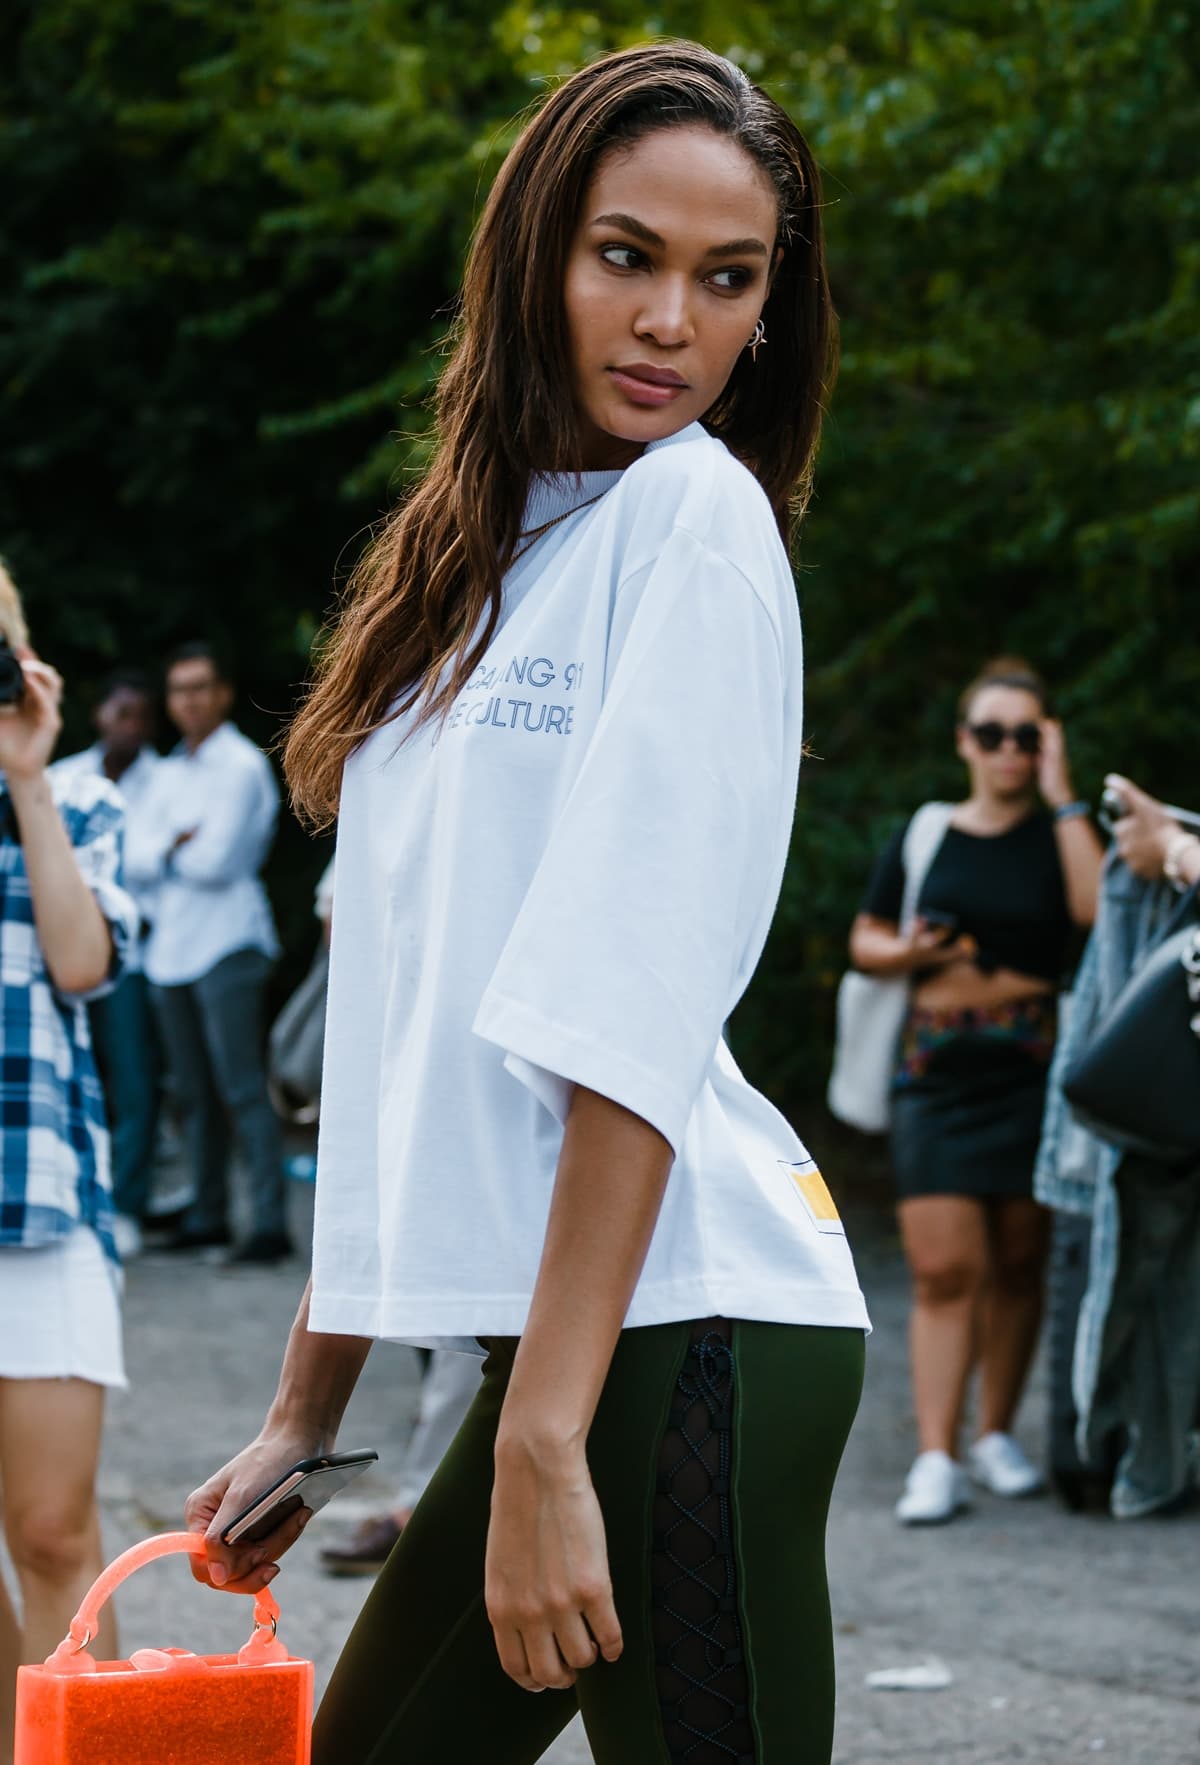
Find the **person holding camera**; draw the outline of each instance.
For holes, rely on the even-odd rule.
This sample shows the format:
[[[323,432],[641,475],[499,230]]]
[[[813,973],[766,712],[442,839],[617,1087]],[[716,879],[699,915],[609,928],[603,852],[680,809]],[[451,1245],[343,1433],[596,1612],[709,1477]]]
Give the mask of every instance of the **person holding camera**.
[[[1200,833],[1175,819],[1170,809],[1121,775],[1111,774],[1105,779],[1106,789],[1121,798],[1121,814],[1112,827],[1117,851],[1128,868],[1146,882],[1166,880],[1182,892],[1200,882]]]
[[[93,1060],[86,1003],[115,985],[138,930],[137,908],[119,883],[124,806],[110,781],[97,777],[51,778],[47,771],[60,728],[61,678],[33,655],[16,586],[0,565],[0,1026],[0,1493],[6,1540],[21,1594],[21,1623],[0,1580],[0,1762],[7,1760],[17,1663],[40,1661],[56,1646],[102,1563],[95,1485],[106,1388],[125,1385],[104,1099]],[[115,1656],[115,1638],[106,1612],[99,1652]]]
[[[1076,927],[1094,919],[1102,854],[1099,840],[1072,784],[1061,724],[1049,717],[1045,684],[1023,660],[1001,657],[987,665],[962,696],[956,746],[970,777],[970,795],[949,813],[948,826],[917,893],[915,925],[901,929],[905,833],[902,829],[879,858],[851,936],[851,959],[867,974],[908,977],[912,991],[893,1097],[892,1144],[902,1238],[915,1292],[910,1341],[919,1450],[895,1513],[902,1524],[945,1522],[967,1504],[968,1476],[957,1455],[967,1384],[976,1360],[980,1371],[978,1437],[967,1455],[971,1478],[1000,1496],[1022,1496],[1038,1490],[1042,1479],[1010,1433],[1039,1330],[1049,1217],[1031,1196],[1047,1074],[1056,1034],[1056,997]]]

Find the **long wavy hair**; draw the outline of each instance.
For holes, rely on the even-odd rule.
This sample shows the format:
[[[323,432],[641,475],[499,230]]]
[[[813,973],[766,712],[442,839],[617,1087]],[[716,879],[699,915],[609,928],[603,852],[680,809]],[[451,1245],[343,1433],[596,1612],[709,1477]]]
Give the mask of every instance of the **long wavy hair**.
[[[315,827],[336,815],[344,762],[371,733],[416,705],[415,727],[446,712],[488,646],[500,615],[502,579],[517,549],[531,474],[578,471],[578,442],[563,291],[568,258],[587,189],[604,155],[665,127],[701,125],[739,144],[767,174],[777,196],[780,261],[763,315],[770,334],[770,369],[757,371],[744,351],[703,422],[758,477],[785,535],[807,501],[826,394],[833,378],[836,324],[825,271],[818,169],[804,138],[783,109],[730,62],[695,43],[676,40],[610,54],[576,73],[550,94],[524,128],[494,182],[470,247],[452,348],[435,396],[435,451],[423,478],[379,528],[346,586],[335,620],[318,648],[314,682],[288,733],[283,757],[293,805]]]

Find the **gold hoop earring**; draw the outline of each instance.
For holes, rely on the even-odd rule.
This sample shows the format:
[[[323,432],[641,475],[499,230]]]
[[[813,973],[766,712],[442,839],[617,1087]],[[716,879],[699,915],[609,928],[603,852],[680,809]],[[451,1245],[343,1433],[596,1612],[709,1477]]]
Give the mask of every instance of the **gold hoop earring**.
[[[754,332],[749,342],[748,347],[752,357],[752,361],[756,361],[758,349],[766,343],[767,339],[764,321],[760,318],[757,322]]]

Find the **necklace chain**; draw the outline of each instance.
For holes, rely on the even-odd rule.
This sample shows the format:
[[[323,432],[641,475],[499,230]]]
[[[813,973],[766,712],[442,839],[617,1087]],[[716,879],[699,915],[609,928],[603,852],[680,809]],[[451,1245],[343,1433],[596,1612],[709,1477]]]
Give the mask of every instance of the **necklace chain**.
[[[562,512],[537,528],[519,535],[517,539],[525,541],[514,554],[509,567],[513,567],[532,547],[538,540],[564,520],[599,501],[604,492],[600,492],[583,502]]]

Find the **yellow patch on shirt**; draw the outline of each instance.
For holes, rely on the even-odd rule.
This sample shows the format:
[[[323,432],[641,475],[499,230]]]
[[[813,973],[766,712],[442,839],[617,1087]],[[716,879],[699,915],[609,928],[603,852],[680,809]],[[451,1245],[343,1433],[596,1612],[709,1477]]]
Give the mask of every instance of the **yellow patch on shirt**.
[[[791,1180],[817,1231],[824,1234],[844,1235],[844,1227],[829,1189],[814,1161],[806,1160],[787,1167]]]

